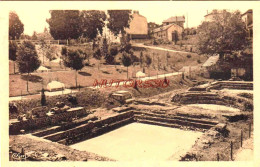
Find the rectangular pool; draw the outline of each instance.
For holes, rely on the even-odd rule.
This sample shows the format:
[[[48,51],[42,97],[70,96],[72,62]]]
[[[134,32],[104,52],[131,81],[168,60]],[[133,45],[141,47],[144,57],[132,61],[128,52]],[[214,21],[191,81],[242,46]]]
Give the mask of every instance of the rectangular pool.
[[[140,161],[147,160],[151,161],[172,160],[178,160],[179,156],[187,152],[192,146],[196,142],[194,141],[204,133],[200,132],[190,131],[186,131],[179,129],[171,128],[159,126],[139,123],[132,123],[127,125],[110,132],[88,140],[74,144],[69,147],[71,147],[78,150],[92,152],[104,156],[117,160],[122,161]]]

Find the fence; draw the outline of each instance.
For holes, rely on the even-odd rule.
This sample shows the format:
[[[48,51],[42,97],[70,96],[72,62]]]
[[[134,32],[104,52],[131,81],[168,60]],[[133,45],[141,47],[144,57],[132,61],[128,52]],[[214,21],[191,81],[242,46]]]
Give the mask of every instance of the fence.
[[[252,123],[249,123],[248,128],[244,129],[244,132],[241,128],[240,136],[239,139],[233,140],[226,143],[227,147],[226,146],[220,154],[219,151],[216,155],[216,161],[233,161],[235,157],[234,155],[235,151],[242,147],[243,146],[243,142],[247,139],[251,138],[252,136]]]
[[[68,40],[45,40],[43,41],[48,44],[52,44],[61,45],[59,44],[64,45],[68,45]],[[42,41],[40,40],[27,40],[35,44],[36,45],[38,45],[42,43]],[[19,45],[24,41],[26,40],[9,40],[15,42]]]

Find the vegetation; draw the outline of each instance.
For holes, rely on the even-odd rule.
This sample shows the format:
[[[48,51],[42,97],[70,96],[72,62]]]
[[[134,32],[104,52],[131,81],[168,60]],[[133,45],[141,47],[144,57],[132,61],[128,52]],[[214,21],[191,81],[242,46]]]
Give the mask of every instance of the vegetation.
[[[34,44],[28,41],[24,41],[20,46],[18,50],[17,62],[19,67],[19,71],[22,73],[26,73],[28,74],[27,83],[27,93],[29,90],[28,86],[29,74],[34,71],[39,67],[41,63],[38,57],[38,55],[36,51],[35,46]]]
[[[15,62],[17,58],[17,49],[18,47],[16,43],[11,41],[9,41],[9,60],[12,60],[14,65],[14,74],[15,72]]]
[[[86,59],[85,55],[84,55],[82,50],[74,50],[68,49],[65,47],[63,47],[62,50],[62,56],[63,62],[65,66],[70,68],[76,71],[75,74],[76,87],[78,86],[77,83],[77,76],[78,70],[81,70],[84,66],[84,60]]]
[[[125,51],[122,56],[122,61],[123,65],[127,67],[127,80],[128,78],[128,68],[132,63],[131,57],[129,55],[129,53],[128,55]]]
[[[220,55],[220,59],[223,59],[225,54],[231,53],[242,50],[246,45],[247,44],[245,23],[242,21],[240,12],[238,11],[232,13],[227,11],[223,10],[221,15],[217,15],[214,17],[212,22],[203,22],[198,28],[198,47],[199,51],[203,54],[207,54],[211,55],[216,54],[216,53]]]
[[[125,42],[125,28],[128,28],[132,17],[131,14],[131,10],[108,10],[108,16],[109,14],[108,22],[107,26],[110,31],[116,36],[117,36],[121,33],[123,38],[123,42]]]
[[[9,38],[10,40],[14,40],[19,39],[24,30],[24,25],[19,18],[19,16],[14,12],[10,12],[9,15]]]
[[[103,28],[105,25],[106,15],[104,11],[92,10],[88,10],[90,11],[84,11],[80,12],[81,23],[82,29],[82,37],[85,37],[93,41],[93,51],[95,48],[95,40],[98,34],[102,34],[103,32]]]
[[[150,77],[150,69],[149,69],[151,64],[152,64],[152,60],[151,57],[147,54],[145,58],[145,62],[149,70],[149,75]],[[167,62],[168,62],[168,61],[167,60]]]
[[[82,28],[81,24],[80,11],[76,10],[51,10],[50,12],[51,16],[52,17],[46,20],[49,25],[50,31],[50,33],[55,40],[76,39],[81,36],[82,31],[81,33]]]

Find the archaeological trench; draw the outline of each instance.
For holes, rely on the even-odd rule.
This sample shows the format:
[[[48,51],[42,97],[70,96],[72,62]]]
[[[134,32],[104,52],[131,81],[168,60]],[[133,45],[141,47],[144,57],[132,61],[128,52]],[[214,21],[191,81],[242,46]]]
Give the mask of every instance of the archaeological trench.
[[[245,95],[250,93],[236,93],[242,90],[251,91],[252,96],[253,82],[232,81],[219,81],[193,87],[185,91],[177,93],[172,93],[162,100],[144,99],[136,99],[133,104],[126,105],[106,111],[108,113],[105,117],[95,116],[99,109],[87,110],[83,107],[78,106],[56,114],[44,114],[35,118],[15,120],[10,120],[9,129],[10,136],[9,141],[10,160],[14,161],[18,160],[41,161],[60,161],[64,160],[75,161],[116,161],[120,160],[103,154],[93,153],[87,149],[85,151],[75,149],[71,146],[81,142],[87,141],[109,133],[128,125],[135,123],[177,129],[181,130],[179,136],[187,131],[202,133],[192,142],[191,146],[177,153],[173,151],[171,152],[178,155],[170,155],[165,160],[188,161],[205,160],[216,161],[216,155],[218,152],[221,160],[230,160],[229,155],[225,155],[225,151],[222,147],[221,143],[226,142],[228,147],[229,142],[229,137],[238,137],[231,134],[233,131],[229,127],[234,124],[238,125],[247,124],[253,121],[253,99]],[[213,105],[219,105],[236,109],[235,111],[221,110],[221,111],[197,107],[202,104]],[[159,134],[152,134],[160,140],[161,140]],[[232,93],[221,90],[235,90]],[[175,143],[175,136],[169,140]],[[162,151],[158,145],[158,154]],[[109,140],[104,142],[108,144],[113,140]],[[124,150],[124,154],[128,154],[128,150]],[[121,147],[118,143],[114,147]],[[186,144],[181,142],[180,146]],[[107,150],[108,153],[114,150]],[[12,156],[14,155],[24,155],[22,156]],[[176,148],[168,148],[174,150]]]

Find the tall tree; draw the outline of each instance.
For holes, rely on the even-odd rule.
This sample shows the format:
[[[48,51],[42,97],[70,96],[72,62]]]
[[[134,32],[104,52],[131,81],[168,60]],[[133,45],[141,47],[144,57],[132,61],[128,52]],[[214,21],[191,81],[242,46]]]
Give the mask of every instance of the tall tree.
[[[37,40],[37,35],[36,31],[34,31],[32,36],[31,39],[33,40]]]
[[[150,66],[152,63],[152,58],[147,54],[145,58],[145,62],[148,68],[149,72],[149,78],[150,76]]]
[[[108,22],[107,26],[110,31],[116,36],[117,36],[121,33],[122,34],[123,42],[125,42],[125,28],[129,28],[130,24],[129,26],[132,17],[131,14],[131,10],[108,10],[108,16],[109,14]]]
[[[103,32],[103,28],[105,25],[106,15],[104,11],[94,10],[87,10],[89,11],[82,10],[80,14],[81,20],[82,36],[87,38],[93,41],[93,51],[95,48],[95,38],[96,38],[98,34],[102,34]]]
[[[76,10],[51,10],[50,12],[51,16],[52,17],[46,20],[49,25],[50,31],[50,33],[55,40],[61,39],[59,40],[72,39],[76,39],[81,36],[81,27],[82,25],[81,24],[80,11]]]
[[[12,60],[14,65],[14,75],[15,73],[15,62],[17,58],[17,52],[18,44],[17,46],[16,42],[9,41],[9,60]]]
[[[210,22],[203,22],[198,28],[198,47],[199,51],[203,54],[210,54],[208,55],[219,54],[221,59],[222,61],[225,54],[235,52],[233,51],[238,51],[242,49],[246,46],[247,42],[246,37],[246,32],[245,23],[242,21],[240,12],[238,11],[232,12],[228,12],[224,10],[220,12],[222,14],[215,15],[212,21]]]
[[[29,79],[29,74],[34,71],[39,67],[41,63],[38,57],[35,47],[35,45],[29,41],[24,41],[20,46],[18,49],[17,62],[19,67],[19,71],[22,73],[26,73],[28,74],[27,81],[27,91],[29,91],[28,83]]]
[[[19,39],[21,34],[23,33],[24,29],[24,25],[19,18],[19,16],[14,12],[10,12],[9,15],[9,39],[12,40]]]
[[[77,83],[77,76],[78,70],[81,70],[84,66],[84,61],[86,57],[81,50],[74,50],[68,49],[65,47],[63,47],[62,50],[62,56],[63,62],[65,66],[70,68],[74,70],[75,70],[75,74],[76,88],[78,84]]]
[[[123,52],[122,57],[122,61],[123,65],[127,67],[127,80],[128,78],[128,68],[132,63],[131,57],[129,56],[130,55],[125,52]]]

